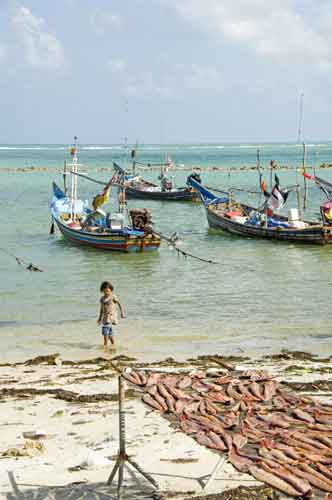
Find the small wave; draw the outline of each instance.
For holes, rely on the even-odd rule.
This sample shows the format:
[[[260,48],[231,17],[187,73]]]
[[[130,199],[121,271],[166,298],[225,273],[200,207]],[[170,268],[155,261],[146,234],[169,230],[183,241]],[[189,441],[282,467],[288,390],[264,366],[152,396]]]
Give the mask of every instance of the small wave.
[[[81,146],[80,149],[83,150],[119,150],[124,149],[123,146]]]
[[[66,150],[67,148],[63,146],[59,147],[60,146],[55,147],[37,146],[0,146],[0,150],[16,150],[20,151],[29,150]]]

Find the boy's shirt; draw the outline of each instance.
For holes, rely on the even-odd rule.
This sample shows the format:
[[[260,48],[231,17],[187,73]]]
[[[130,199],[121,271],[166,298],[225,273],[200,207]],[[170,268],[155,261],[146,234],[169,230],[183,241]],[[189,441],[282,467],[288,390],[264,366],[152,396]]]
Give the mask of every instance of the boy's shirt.
[[[101,320],[102,324],[109,324],[107,323],[117,324],[118,322],[117,315],[116,304],[119,304],[119,300],[118,300],[117,296],[113,295],[111,297],[107,298],[101,297],[100,301],[101,307]]]

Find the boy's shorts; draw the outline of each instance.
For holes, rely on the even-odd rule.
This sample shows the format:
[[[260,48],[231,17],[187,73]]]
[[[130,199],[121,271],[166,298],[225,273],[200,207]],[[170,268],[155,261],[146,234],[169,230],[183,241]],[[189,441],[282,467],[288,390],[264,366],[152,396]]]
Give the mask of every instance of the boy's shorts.
[[[111,338],[113,335],[112,325],[113,324],[110,323],[102,325],[102,335]]]

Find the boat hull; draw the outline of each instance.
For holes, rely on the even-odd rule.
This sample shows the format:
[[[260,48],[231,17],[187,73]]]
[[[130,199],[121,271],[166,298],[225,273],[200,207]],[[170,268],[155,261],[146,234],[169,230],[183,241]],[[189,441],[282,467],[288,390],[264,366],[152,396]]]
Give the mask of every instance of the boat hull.
[[[230,219],[217,213],[215,209],[208,205],[206,208],[207,219],[210,227],[216,229],[220,229],[240,236],[260,238],[283,241],[316,244],[324,245],[327,244],[332,244],[332,227],[319,224],[315,224],[309,225],[305,228],[301,229],[291,228],[269,228],[240,223]]]
[[[200,198],[197,192],[193,191],[194,190],[181,189],[174,191],[153,191],[145,189],[139,189],[131,187],[126,187],[126,195],[128,199],[142,199],[147,200],[170,201],[200,201]]]
[[[129,253],[130,252],[139,252],[154,251],[158,249],[160,245],[160,238],[153,234],[146,234],[143,236],[138,236],[129,234],[115,233],[110,234],[98,233],[93,233],[83,230],[73,229],[64,224],[58,219],[54,217],[56,223],[60,231],[65,238],[73,243],[83,246],[102,249],[104,250],[117,251]]]

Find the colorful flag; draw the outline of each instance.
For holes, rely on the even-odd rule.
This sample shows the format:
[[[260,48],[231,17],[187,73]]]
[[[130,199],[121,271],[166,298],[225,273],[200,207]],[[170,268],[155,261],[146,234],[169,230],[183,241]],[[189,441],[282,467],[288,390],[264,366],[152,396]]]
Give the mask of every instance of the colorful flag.
[[[266,204],[266,206],[274,210],[279,210],[285,203],[288,197],[289,192],[285,191],[282,191],[279,187],[279,179],[277,175],[275,175],[275,185],[270,194],[266,189],[266,183],[263,181],[261,185],[261,188],[264,194],[267,199]]]
[[[106,188],[108,189],[104,189],[103,192],[98,194],[93,198],[92,205],[94,209],[95,210],[106,202],[107,202],[109,198],[110,188]]]

